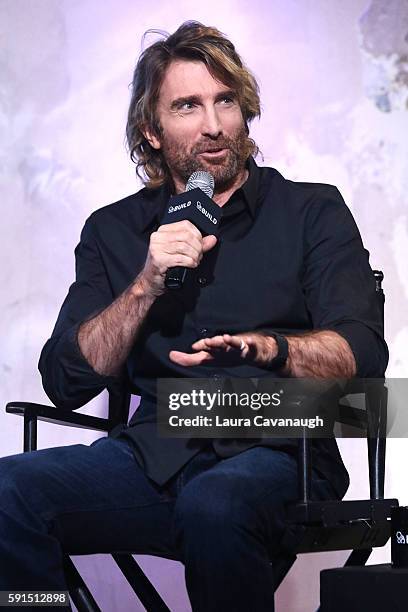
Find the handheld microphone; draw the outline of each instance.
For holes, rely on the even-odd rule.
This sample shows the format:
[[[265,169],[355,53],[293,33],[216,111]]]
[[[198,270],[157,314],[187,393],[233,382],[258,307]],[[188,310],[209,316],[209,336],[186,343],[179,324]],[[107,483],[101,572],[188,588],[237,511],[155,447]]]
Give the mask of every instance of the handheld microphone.
[[[210,235],[218,235],[219,224],[222,214],[222,209],[211,200],[214,190],[214,178],[210,173],[203,171],[197,171],[190,176],[186,185],[186,190],[184,193],[171,197],[161,224],[169,224],[187,219],[199,229],[203,236]],[[166,273],[165,284],[166,288],[171,289],[180,289],[184,282],[187,269],[181,266],[176,266],[168,269]]]

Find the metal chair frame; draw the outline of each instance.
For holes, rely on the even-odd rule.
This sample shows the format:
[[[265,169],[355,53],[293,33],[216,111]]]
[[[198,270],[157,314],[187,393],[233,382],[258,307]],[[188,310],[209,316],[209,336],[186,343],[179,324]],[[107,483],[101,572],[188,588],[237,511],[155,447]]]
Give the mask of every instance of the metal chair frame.
[[[384,384],[379,388],[368,381],[360,380],[353,383],[350,393],[365,393],[366,409],[362,410],[340,403],[336,420],[342,423],[365,429],[367,433],[370,491],[370,500],[317,502],[311,500],[311,442],[305,434],[299,441],[298,473],[299,479],[299,501],[289,507],[287,515],[288,529],[282,540],[282,548],[287,551],[287,556],[275,564],[275,591],[291,567],[298,553],[353,549],[345,565],[364,565],[375,546],[384,546],[390,535],[390,508],[399,504],[397,499],[384,499],[387,400],[387,390]],[[128,421],[131,393],[117,386],[109,390],[108,418],[95,417],[35,403],[14,401],[7,404],[6,413],[23,416],[24,422],[23,452],[30,452],[37,449],[37,421],[41,421],[110,433],[117,426]],[[111,555],[141,602],[149,612],[171,612],[131,554],[113,550]],[[70,596],[79,612],[101,612],[99,607],[68,554],[64,558],[64,569]],[[382,288],[383,272],[374,271],[377,295],[383,313],[384,297]],[[180,560],[169,555],[169,559]],[[133,551],[138,554],[147,551]]]

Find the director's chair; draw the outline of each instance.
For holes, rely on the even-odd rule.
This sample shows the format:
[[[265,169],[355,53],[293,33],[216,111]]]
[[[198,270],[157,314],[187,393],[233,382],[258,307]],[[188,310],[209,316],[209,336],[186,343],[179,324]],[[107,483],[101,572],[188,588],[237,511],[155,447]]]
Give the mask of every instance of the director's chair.
[[[352,550],[345,565],[364,565],[374,547],[385,545],[390,535],[390,508],[399,504],[397,499],[384,499],[385,461],[385,444],[387,409],[387,389],[383,381],[366,381],[362,379],[349,382],[346,399],[355,394],[364,394],[365,409],[355,408],[344,400],[339,405],[335,421],[365,430],[367,437],[370,491],[370,499],[351,501],[311,501],[311,441],[305,433],[299,441],[298,473],[299,485],[299,501],[289,506],[287,512],[288,528],[283,537],[280,548],[287,554],[274,564],[275,583],[270,587],[276,590],[294,562],[298,553],[344,550]],[[71,427],[82,428],[109,433],[120,424],[127,424],[129,416],[130,393],[118,385],[109,389],[108,418],[95,417],[40,404],[15,401],[7,404],[6,409],[8,413],[22,416],[24,420],[23,451],[29,452],[37,449],[37,424],[38,420]],[[111,555],[137,596],[148,612],[171,612],[132,555],[128,552],[112,551]],[[101,612],[99,607],[69,556],[64,554],[64,569],[70,597],[80,612]],[[376,283],[376,294],[383,313],[384,297],[381,285],[383,278],[382,272],[374,271]],[[175,554],[164,558],[181,561]],[[134,550],[133,554],[150,554],[146,552]]]

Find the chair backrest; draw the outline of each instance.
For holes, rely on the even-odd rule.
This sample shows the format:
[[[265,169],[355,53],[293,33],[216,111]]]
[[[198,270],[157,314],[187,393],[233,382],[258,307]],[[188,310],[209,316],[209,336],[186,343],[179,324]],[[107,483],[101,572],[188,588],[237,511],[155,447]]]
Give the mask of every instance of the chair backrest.
[[[379,306],[382,320],[382,331],[384,335],[384,311],[385,297],[384,292],[382,286],[382,282],[384,278],[383,272],[378,270],[373,270],[376,286],[376,294],[378,301]]]
[[[357,382],[355,393],[364,393],[365,401],[365,410],[351,407],[340,403],[337,421],[341,423],[353,426],[365,430],[367,438],[367,444],[370,490],[370,499],[384,499],[384,494],[387,412],[388,391],[384,379],[372,380],[362,380]],[[384,336],[384,311],[385,297],[382,285],[384,275],[382,271],[373,270],[376,286],[376,294],[382,322],[382,333]]]
[[[108,418],[110,422],[110,430],[111,430],[118,425],[123,424],[127,424],[129,418],[129,414],[131,395],[128,382],[124,376],[112,385],[108,387]]]

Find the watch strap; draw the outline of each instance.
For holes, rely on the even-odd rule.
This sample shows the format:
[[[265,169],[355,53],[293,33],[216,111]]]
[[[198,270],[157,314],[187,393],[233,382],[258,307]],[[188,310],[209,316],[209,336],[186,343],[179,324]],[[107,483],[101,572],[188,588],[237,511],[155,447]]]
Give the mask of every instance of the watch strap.
[[[284,367],[288,358],[289,348],[288,341],[286,337],[278,333],[273,332],[269,332],[268,335],[273,338],[274,338],[277,344],[278,351],[276,356],[269,363],[267,367],[268,370],[276,370]]]

